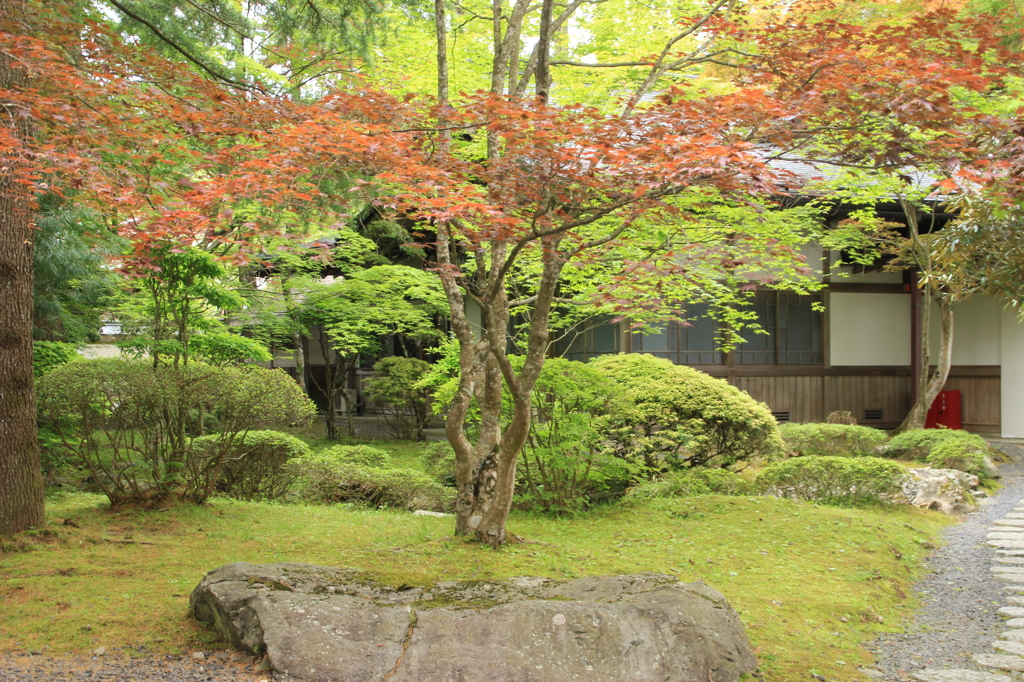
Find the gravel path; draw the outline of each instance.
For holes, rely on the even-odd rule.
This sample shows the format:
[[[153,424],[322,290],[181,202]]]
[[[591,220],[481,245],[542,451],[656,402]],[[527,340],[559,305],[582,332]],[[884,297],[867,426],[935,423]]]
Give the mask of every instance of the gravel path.
[[[271,682],[270,672],[260,669],[261,660],[237,653],[217,652],[198,660],[193,656],[154,656],[135,658],[122,655],[86,656],[58,658],[41,655],[0,655],[0,682],[208,682]]]
[[[884,636],[868,647],[877,655],[875,671],[864,671],[885,682],[900,682],[920,679],[913,674],[923,669],[965,669],[1006,675],[1010,679],[1024,679],[1019,673],[992,670],[972,662],[972,654],[995,653],[991,643],[1007,630],[1006,617],[998,613],[999,608],[1007,606],[1007,582],[994,577],[991,570],[996,549],[985,544],[990,525],[1013,512],[1024,497],[1024,464],[1006,464],[1001,467],[1004,488],[977,512],[968,515],[964,521],[949,528],[945,533],[945,544],[929,558],[931,572],[914,587],[924,601],[914,623],[905,633]]]

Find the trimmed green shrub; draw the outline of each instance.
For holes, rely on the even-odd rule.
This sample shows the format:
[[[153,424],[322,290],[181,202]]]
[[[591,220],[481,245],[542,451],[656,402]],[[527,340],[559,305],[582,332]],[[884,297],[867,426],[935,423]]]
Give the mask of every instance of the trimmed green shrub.
[[[456,454],[448,441],[439,441],[428,446],[422,455],[421,460],[425,471],[441,484],[451,487],[456,486]]]
[[[617,408],[607,434],[618,454],[628,457],[641,457],[651,466],[699,466],[711,463],[726,466],[738,460],[756,456],[771,458],[781,454],[784,448],[777,424],[768,407],[731,385],[697,370],[646,354],[605,355],[590,363],[625,391],[624,399]]]
[[[391,507],[411,510],[422,509],[437,511],[451,511],[454,507],[455,491],[439,484],[424,472],[406,469],[381,469],[344,462],[320,453],[292,460],[288,464],[289,471],[299,478],[299,495],[302,500],[314,503],[358,503],[376,507]]]
[[[878,447],[884,444],[888,437],[885,432],[869,427],[836,423],[789,423],[780,425],[779,430],[788,451],[803,456],[854,456],[873,455]]]
[[[73,463],[89,471],[97,488],[115,505],[182,499],[200,503],[213,493],[225,458],[232,452],[238,435],[266,422],[296,423],[311,419],[316,409],[291,378],[282,371],[251,366],[235,367],[213,367],[196,361],[179,367],[163,366],[155,369],[149,361],[114,359],[83,360],[59,366],[42,377],[37,384],[38,404],[41,425],[53,432]],[[188,424],[194,410],[201,420],[204,413],[219,415],[220,431],[199,456],[193,451]]]
[[[81,358],[77,351],[77,345],[69,343],[50,341],[33,341],[33,368],[34,374],[37,379],[56,367]]]
[[[934,445],[926,458],[926,462],[934,468],[942,468],[955,469],[977,475],[982,478],[989,478],[989,472],[985,459],[988,449],[987,444],[980,437],[973,434],[966,434],[974,438],[947,438]],[[975,439],[982,441],[985,446],[982,450]]]
[[[723,469],[711,469],[701,468],[669,473],[656,480],[645,482],[631,488],[626,493],[627,497],[644,499],[655,498],[688,497],[713,494],[734,495],[746,495],[755,493],[755,486],[737,474]]]
[[[227,446],[221,445],[219,436],[203,436],[192,441],[193,456],[200,460],[221,455],[221,467],[215,488],[217,492],[231,498],[247,500],[269,500],[282,497],[295,477],[286,471],[285,466],[288,460],[305,456],[310,453],[308,446],[301,440],[288,434],[270,430],[257,430],[237,435]]]
[[[771,465],[762,471],[756,482],[766,494],[777,496],[818,502],[823,504],[841,506],[853,506],[866,503],[889,503],[901,495],[901,486],[907,475],[906,471],[896,462],[876,457],[809,456],[791,459]]]
[[[391,464],[391,457],[388,452],[366,445],[337,445],[321,450],[320,455],[334,459],[340,462],[376,468],[388,468]]]
[[[949,441],[958,442],[963,450],[985,453],[989,452],[988,444],[982,437],[961,430],[945,429],[911,429],[895,436],[890,440],[887,449],[887,456],[918,461],[927,461],[934,448],[940,444]]]
[[[423,430],[431,418],[432,391],[420,383],[430,366],[427,362],[414,358],[393,356],[382,359],[374,364],[374,376],[366,381],[367,392],[381,407],[386,426],[395,438],[419,441],[424,439]]]
[[[515,505],[521,509],[534,509],[549,512],[565,512],[584,508],[596,500],[621,494],[633,480],[643,474],[644,468],[636,458],[618,457],[605,441],[611,416],[619,411],[618,400],[622,393],[611,379],[594,366],[559,358],[546,360],[531,397],[533,414],[528,437],[519,457]],[[507,394],[504,407],[508,416],[513,408]],[[513,361],[518,364],[524,361],[520,356]]]

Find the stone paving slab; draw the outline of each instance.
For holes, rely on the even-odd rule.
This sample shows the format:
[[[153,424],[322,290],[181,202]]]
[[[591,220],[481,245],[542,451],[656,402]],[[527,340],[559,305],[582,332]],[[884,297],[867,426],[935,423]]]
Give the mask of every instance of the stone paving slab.
[[[1024,608],[1018,607],[1008,606],[1010,607],[1002,607],[998,609],[998,613],[1009,617],[1014,619],[1019,618],[1024,618]]]
[[[1024,618],[1012,618],[1007,620],[1005,624],[1008,628],[1019,629],[1024,629]]]
[[[1019,574],[1024,573],[1024,566],[1018,565],[997,564],[993,564],[990,569],[993,572],[1000,573]]]
[[[1002,549],[1020,549],[1024,550],[1024,540],[1002,539],[989,539],[985,542],[990,546]]]
[[[1007,526],[1024,526],[1024,518],[1003,518],[992,523],[996,524],[996,527]]]
[[[1019,583],[1024,576],[1024,574],[1019,573],[1001,572],[997,572],[992,574],[995,579],[1013,583]]]
[[[1024,564],[1024,556],[998,556],[993,559],[993,562],[998,564],[1015,565]]]
[[[1010,630],[1004,632],[999,635],[1000,639],[1017,642],[1024,643],[1024,630],[1016,629],[1018,630]]]
[[[1024,655],[1024,643],[1017,642],[1006,640],[997,640],[992,643],[993,648],[998,651],[1019,656]]]
[[[974,654],[971,659],[979,665],[1009,671],[1024,671],[1024,658],[1015,655],[997,654]]]
[[[964,669],[940,670],[925,669],[911,674],[913,679],[919,682],[1012,682],[1010,677],[1006,675],[975,671]]]

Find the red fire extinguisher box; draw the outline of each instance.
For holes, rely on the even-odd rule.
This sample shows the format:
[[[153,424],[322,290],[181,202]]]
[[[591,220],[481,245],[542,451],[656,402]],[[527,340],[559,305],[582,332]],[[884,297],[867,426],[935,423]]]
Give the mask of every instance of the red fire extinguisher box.
[[[960,390],[949,390],[940,392],[931,406],[926,417],[925,428],[938,428],[943,427],[951,429],[962,429],[962,407]]]

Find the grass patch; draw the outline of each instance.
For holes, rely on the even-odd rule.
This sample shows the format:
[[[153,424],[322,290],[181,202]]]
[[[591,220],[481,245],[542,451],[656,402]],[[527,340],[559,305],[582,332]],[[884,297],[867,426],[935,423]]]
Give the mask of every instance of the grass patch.
[[[0,546],[0,649],[44,649],[53,655],[105,647],[138,647],[171,652],[218,645],[210,630],[187,617],[187,596],[207,571],[230,562],[296,561],[367,570],[379,582],[420,586],[439,580],[503,579],[524,574],[557,578],[654,571],[706,582],[723,592],[742,617],[768,682],[805,679],[812,672],[843,681],[861,679],[854,668],[872,659],[861,645],[881,632],[896,629],[912,604],[909,587],[922,571],[921,560],[949,519],[915,509],[839,509],[774,498],[709,496],[696,498],[627,501],[565,519],[514,513],[509,527],[534,542],[494,551],[450,537],[453,520],[344,506],[311,506],[217,500],[205,507],[179,506],[164,510],[107,510],[100,496],[77,493],[50,497],[48,505],[49,526],[42,532],[18,535]]]

